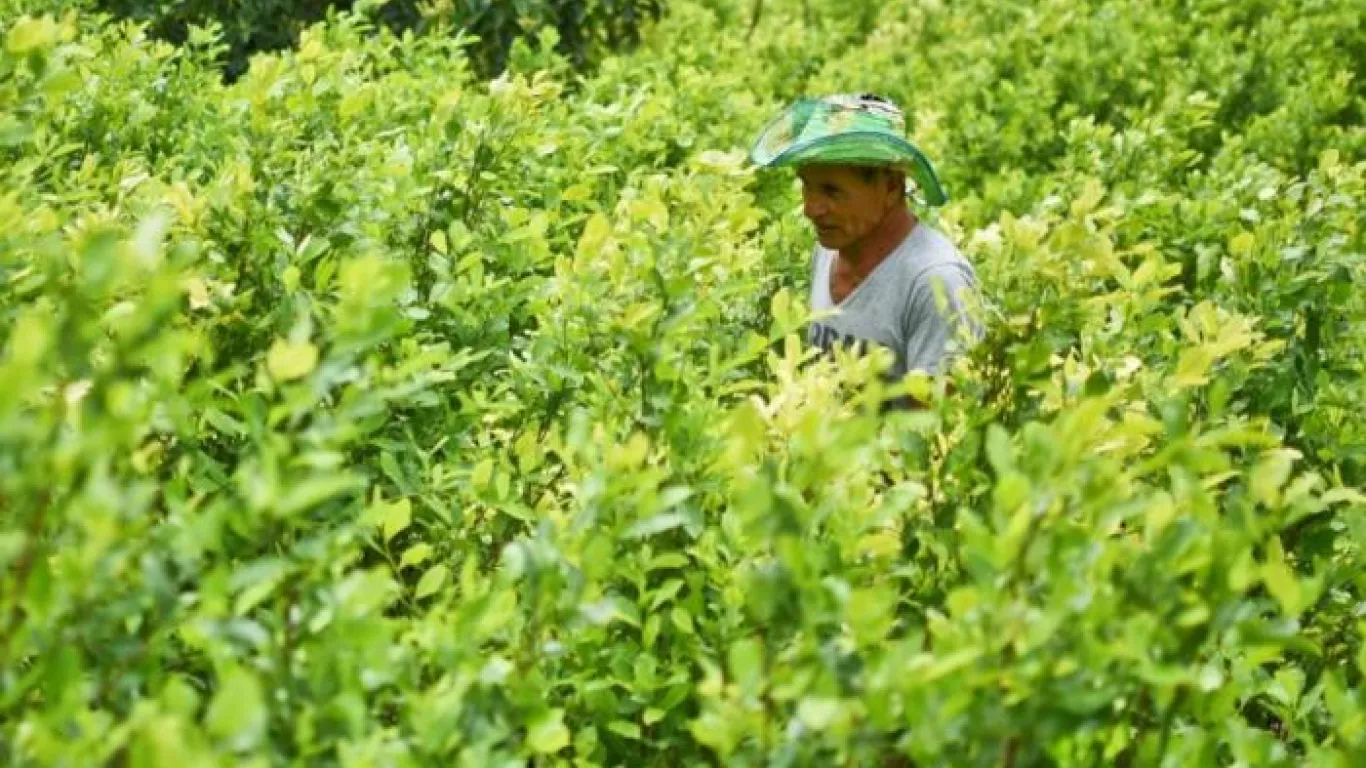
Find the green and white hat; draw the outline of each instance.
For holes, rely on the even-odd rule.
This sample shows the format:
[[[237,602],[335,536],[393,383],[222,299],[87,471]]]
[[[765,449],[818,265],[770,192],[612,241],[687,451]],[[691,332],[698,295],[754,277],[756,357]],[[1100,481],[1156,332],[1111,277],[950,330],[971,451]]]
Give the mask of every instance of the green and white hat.
[[[820,163],[894,167],[905,171],[922,193],[927,205],[942,206],[948,199],[931,164],[919,148],[904,138],[905,117],[896,105],[875,95],[840,94],[817,99],[805,98],[798,100],[765,127],[751,150],[751,160],[762,167],[782,167]]]

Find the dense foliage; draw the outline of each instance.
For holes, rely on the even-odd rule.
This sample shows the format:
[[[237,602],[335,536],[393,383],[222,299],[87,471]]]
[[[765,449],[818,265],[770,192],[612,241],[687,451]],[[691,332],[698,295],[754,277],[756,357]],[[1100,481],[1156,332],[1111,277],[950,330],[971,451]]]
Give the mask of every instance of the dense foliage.
[[[329,13],[348,10],[368,14],[394,32],[415,31],[421,34],[462,34],[469,40],[465,51],[478,72],[491,76],[503,70],[513,42],[531,32],[553,28],[555,48],[581,69],[605,52],[639,42],[641,28],[661,15],[664,0],[377,0],[241,0],[226,3],[219,0],[77,0],[97,9],[146,24],[153,35],[182,45],[199,28],[212,28],[223,44],[220,60],[229,79],[238,76],[247,66],[250,56],[261,51],[275,51],[295,45],[301,30],[328,17]]]
[[[225,85],[210,31],[175,46],[52,0],[0,0],[0,758],[6,765],[896,765],[1361,765],[1365,759],[1366,417],[1363,413],[1363,32],[1353,0],[769,1],[749,37],[750,2],[677,0],[637,48],[578,76],[547,34],[513,44],[504,76],[481,80],[453,35],[395,35],[365,15],[337,14]],[[907,381],[932,407],[878,417],[880,358],[815,360],[801,344],[810,239],[790,174],[756,173],[742,161],[752,135],[792,95],[833,91],[880,91],[902,102],[954,200],[926,217],[958,241],[984,280],[986,336],[943,382]]]

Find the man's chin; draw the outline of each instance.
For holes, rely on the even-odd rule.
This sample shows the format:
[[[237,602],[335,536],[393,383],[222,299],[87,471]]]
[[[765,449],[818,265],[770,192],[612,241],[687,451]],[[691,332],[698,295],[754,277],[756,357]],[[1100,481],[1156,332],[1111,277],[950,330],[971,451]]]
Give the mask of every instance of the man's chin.
[[[828,250],[838,250],[844,243],[844,239],[836,232],[822,232],[817,229],[817,239],[821,246]]]

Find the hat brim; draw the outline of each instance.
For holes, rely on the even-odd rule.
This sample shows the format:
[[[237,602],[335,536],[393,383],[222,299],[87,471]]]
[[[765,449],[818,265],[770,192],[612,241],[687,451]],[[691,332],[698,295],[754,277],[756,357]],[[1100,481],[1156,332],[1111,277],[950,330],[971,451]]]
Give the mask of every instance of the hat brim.
[[[750,157],[758,166],[770,168],[798,166],[822,163],[837,164],[890,166],[903,169],[912,177],[921,191],[928,205],[943,206],[949,199],[930,162],[915,145],[897,136],[877,131],[850,131],[785,142],[774,142],[773,133],[784,128],[784,122],[782,116],[768,125],[753,146]]]

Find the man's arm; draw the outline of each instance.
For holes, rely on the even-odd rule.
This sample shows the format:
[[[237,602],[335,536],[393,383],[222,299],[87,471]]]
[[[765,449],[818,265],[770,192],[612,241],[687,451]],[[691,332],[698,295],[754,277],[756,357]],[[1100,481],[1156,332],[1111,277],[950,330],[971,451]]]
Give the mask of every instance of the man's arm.
[[[957,264],[946,263],[931,267],[920,277],[908,298],[902,319],[902,331],[907,372],[923,372],[933,376],[949,366],[953,356],[974,339],[980,337],[980,328],[970,315],[970,296],[976,293],[977,287],[971,273]],[[929,405],[910,395],[902,395],[885,402],[882,410],[921,409]]]
[[[929,267],[922,275],[909,296],[903,319],[907,371],[922,371],[934,375],[946,369],[957,354],[980,335],[980,327],[970,315],[971,297],[977,293],[977,286],[970,272],[959,264],[946,263]]]

